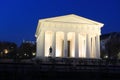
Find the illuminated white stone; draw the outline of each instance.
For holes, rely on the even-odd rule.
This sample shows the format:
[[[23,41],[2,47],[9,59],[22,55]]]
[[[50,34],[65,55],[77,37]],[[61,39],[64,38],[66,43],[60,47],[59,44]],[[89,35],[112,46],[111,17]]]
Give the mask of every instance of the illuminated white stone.
[[[37,48],[37,57],[46,57],[50,55],[52,57],[69,57],[92,58],[100,58],[100,43],[101,27],[103,27],[104,24],[94,21],[88,19],[72,14],[70,15],[68,15],[56,17],[44,19],[39,20],[35,36],[36,36]],[[52,53],[49,53],[49,49],[51,45],[52,49]]]

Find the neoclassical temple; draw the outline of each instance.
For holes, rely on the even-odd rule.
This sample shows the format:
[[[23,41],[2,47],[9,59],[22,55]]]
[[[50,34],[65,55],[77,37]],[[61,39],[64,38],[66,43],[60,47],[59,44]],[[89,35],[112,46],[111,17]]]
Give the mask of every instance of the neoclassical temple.
[[[51,18],[41,19],[39,20],[35,36],[36,36],[37,48],[37,57],[49,57],[47,56],[56,57],[62,57],[69,58],[67,57],[82,58],[100,58],[100,43],[101,27],[103,27],[104,24],[88,19],[72,14],[69,15],[61,16]],[[50,47],[52,48],[52,52],[49,51]]]

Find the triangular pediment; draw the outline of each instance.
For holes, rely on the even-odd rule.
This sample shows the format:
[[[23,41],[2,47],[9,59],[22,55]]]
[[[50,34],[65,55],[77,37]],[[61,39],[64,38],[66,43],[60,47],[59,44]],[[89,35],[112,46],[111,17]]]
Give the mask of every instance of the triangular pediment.
[[[86,24],[99,25],[103,25],[103,24],[89,19],[79,16],[72,14],[63,16],[48,18],[44,19],[41,20],[43,21],[52,22],[56,22],[67,23],[71,23],[82,24]]]
[[[61,27],[65,26],[63,27],[70,26],[68,27],[73,26],[78,26],[80,27],[83,26],[81,27],[86,26],[90,26],[91,27],[92,26],[101,27],[99,28],[103,27],[104,24],[93,20],[82,17],[77,15],[72,14],[68,15],[67,15],[55,17],[42,19],[39,20],[36,32],[36,37],[38,35],[40,31],[40,26],[41,28],[41,29],[46,26],[47,28],[48,26],[51,27],[51,26],[54,27],[59,26],[57,27],[63,26]]]

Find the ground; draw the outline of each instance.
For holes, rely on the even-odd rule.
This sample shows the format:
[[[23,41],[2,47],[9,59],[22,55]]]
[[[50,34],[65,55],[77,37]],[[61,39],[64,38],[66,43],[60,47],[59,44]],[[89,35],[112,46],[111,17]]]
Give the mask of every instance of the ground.
[[[47,79],[52,80],[50,79],[57,80],[67,80],[65,79],[74,80],[93,80],[119,80],[120,78],[119,73],[120,75],[120,66],[118,61],[117,64],[113,64],[106,60],[109,63],[105,64],[102,64],[106,62],[99,64],[96,63],[100,61],[102,62],[104,60],[93,59],[95,60],[87,59],[77,59],[79,60],[71,59],[60,59],[46,58],[47,60],[43,59],[45,60],[25,60],[17,62],[13,61],[9,62],[0,62],[0,80],[7,80],[5,79],[14,80],[49,80]],[[77,61],[82,61],[79,63],[77,63]],[[64,62],[61,62],[61,60],[64,60]],[[75,64],[74,63],[73,65],[74,61],[76,61]]]

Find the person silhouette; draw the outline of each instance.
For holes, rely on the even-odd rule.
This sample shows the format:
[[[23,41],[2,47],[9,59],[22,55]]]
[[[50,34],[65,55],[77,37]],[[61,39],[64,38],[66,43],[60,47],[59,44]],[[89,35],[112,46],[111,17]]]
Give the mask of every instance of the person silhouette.
[[[49,56],[51,56],[52,51],[52,47],[50,45],[49,52]]]

